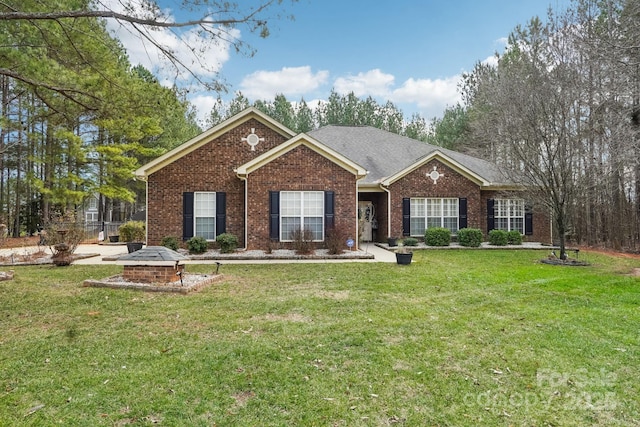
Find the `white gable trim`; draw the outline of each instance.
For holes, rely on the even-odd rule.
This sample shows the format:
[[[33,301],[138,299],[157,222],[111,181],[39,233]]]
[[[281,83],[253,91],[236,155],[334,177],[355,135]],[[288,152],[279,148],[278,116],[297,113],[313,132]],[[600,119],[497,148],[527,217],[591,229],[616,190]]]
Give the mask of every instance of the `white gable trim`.
[[[133,174],[138,178],[144,180],[153,173],[172,163],[217,138],[221,135],[249,120],[253,118],[261,122],[276,132],[291,139],[296,133],[287,128],[255,108],[250,107],[204,132],[189,140],[170,151],[137,169]]]
[[[302,145],[307,147],[348,171],[354,174],[358,179],[366,176],[368,172],[362,167],[336,151],[330,148],[311,137],[303,133],[279,145],[237,168],[235,171],[239,177],[245,177],[254,171],[292,150]]]
[[[383,178],[380,183],[386,187],[396,182],[425,164],[435,159],[440,161],[458,172],[478,185],[483,186],[489,186],[492,184],[479,175],[440,151],[441,150],[435,150],[419,160],[389,177]]]

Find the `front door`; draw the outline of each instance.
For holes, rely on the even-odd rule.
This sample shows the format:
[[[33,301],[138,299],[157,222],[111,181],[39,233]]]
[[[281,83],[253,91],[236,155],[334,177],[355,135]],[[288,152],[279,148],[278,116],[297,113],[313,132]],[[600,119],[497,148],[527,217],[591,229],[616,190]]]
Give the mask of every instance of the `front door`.
[[[376,219],[375,218],[374,204],[370,201],[358,201],[358,215],[359,221],[358,221],[360,236],[360,241],[369,242],[373,240],[373,231]]]

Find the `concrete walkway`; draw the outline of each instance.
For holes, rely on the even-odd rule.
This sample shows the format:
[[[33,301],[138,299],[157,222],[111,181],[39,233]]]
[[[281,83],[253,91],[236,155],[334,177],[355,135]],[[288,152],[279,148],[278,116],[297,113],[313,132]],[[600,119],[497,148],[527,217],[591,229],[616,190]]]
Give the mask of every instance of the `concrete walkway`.
[[[192,260],[185,262],[188,264],[215,264],[216,261],[225,264],[254,264],[267,263],[271,264],[282,263],[325,263],[348,262],[382,262],[395,263],[396,261],[394,253],[370,243],[363,243],[361,246],[361,251],[374,256],[374,259],[306,259],[302,260],[276,259],[252,259],[248,260],[232,259],[208,260]],[[118,256],[127,254],[127,247],[123,244],[80,244],[74,254],[86,256],[86,258],[76,260],[73,264],[83,264],[87,265],[96,264],[116,264],[115,260]],[[26,246],[24,247],[10,248],[0,249],[0,257],[10,257],[13,255],[25,255],[35,253],[42,249],[49,255],[51,250],[47,247]]]

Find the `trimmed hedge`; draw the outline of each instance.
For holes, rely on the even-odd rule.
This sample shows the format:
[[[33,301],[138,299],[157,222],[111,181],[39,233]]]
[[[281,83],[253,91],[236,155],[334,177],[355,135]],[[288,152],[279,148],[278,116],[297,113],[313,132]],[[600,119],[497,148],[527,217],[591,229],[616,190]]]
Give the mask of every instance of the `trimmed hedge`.
[[[145,229],[145,222],[141,221],[128,221],[119,227],[119,233],[121,241],[130,242],[144,242],[146,234]]]
[[[194,236],[187,240],[187,247],[190,253],[197,254],[202,254],[208,250],[208,243],[206,239],[198,236]]]
[[[235,235],[228,233],[222,233],[215,238],[218,243],[220,248],[220,253],[233,253],[237,248],[238,243],[238,239]]]
[[[461,246],[470,247],[479,247],[483,240],[483,234],[482,230],[478,229],[470,228],[463,228],[458,231],[458,241]]]
[[[410,237],[408,237],[403,240],[403,245],[406,246],[416,246],[418,245],[418,241],[416,238]]]
[[[491,245],[500,246],[506,246],[508,243],[508,235],[507,231],[495,229],[489,232],[489,242]]]
[[[451,232],[449,229],[441,227],[434,227],[426,229],[425,234],[425,244],[429,246],[446,246],[450,245],[451,239]]]
[[[173,236],[166,236],[162,238],[161,242],[161,246],[163,246],[173,250],[176,251],[179,249],[179,243],[177,238]]]
[[[521,245],[523,240],[522,236],[520,232],[515,230],[514,230],[507,232],[507,238],[508,244],[513,245]]]

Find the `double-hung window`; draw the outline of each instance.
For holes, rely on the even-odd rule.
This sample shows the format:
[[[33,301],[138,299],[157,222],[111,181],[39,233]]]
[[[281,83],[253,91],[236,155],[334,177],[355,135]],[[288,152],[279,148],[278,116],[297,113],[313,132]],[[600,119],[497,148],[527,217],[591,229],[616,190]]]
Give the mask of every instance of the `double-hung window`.
[[[210,240],[215,240],[216,210],[216,192],[194,192],[194,235]]]
[[[523,199],[496,199],[494,202],[494,214],[495,228],[500,230],[511,231],[518,231],[522,234],[524,234],[525,213],[525,204]]]
[[[297,231],[310,230],[313,241],[322,241],[324,234],[324,192],[320,191],[282,191],[280,194],[280,241],[289,241],[294,240],[293,234]]]
[[[458,221],[459,217],[459,199],[455,198],[412,198],[410,202],[410,235],[415,236],[423,236],[426,229],[436,227],[442,227],[447,228],[453,233],[457,233],[459,225]]]

